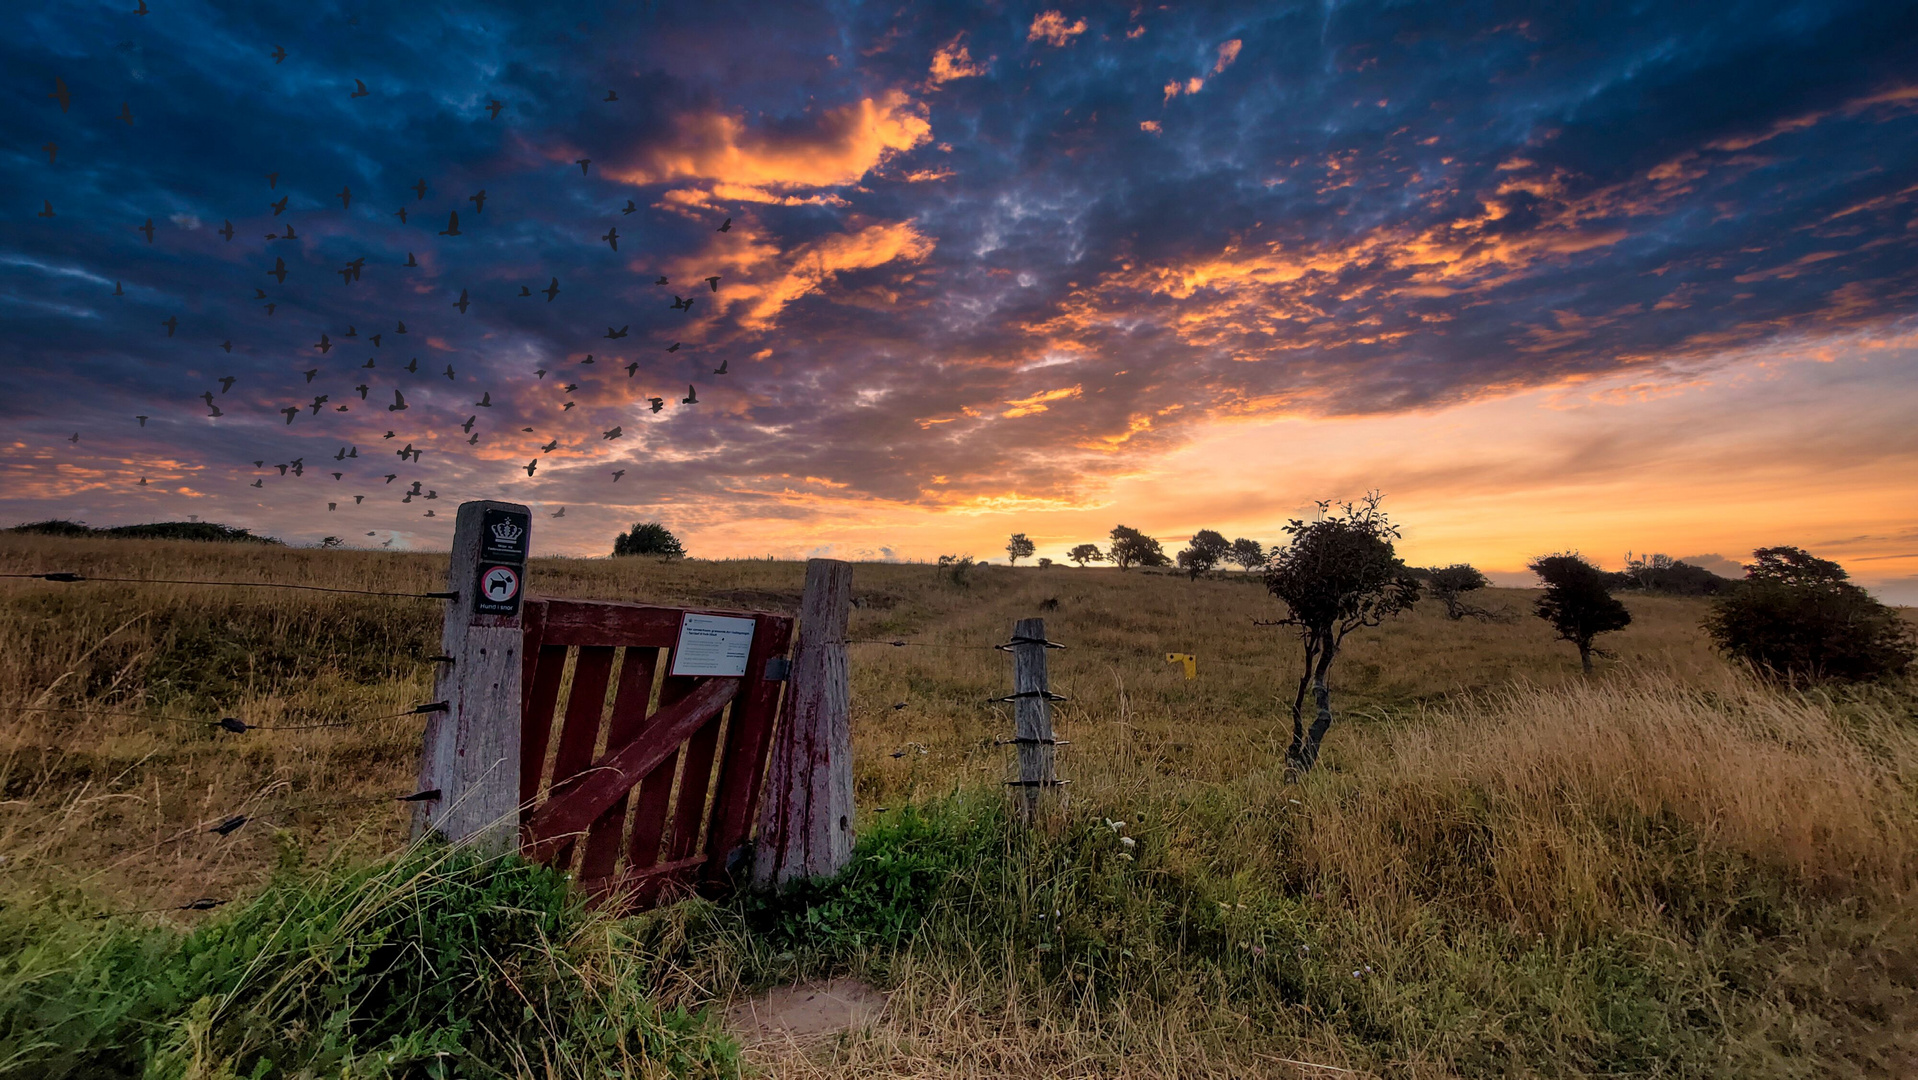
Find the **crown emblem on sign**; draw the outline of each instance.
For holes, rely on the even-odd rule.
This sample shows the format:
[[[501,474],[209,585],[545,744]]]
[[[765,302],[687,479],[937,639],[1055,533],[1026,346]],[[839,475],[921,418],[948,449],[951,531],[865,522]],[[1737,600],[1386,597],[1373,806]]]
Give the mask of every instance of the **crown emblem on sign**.
[[[491,529],[493,535],[500,543],[515,543],[523,534],[524,530],[510,521],[504,521],[495,524]]]

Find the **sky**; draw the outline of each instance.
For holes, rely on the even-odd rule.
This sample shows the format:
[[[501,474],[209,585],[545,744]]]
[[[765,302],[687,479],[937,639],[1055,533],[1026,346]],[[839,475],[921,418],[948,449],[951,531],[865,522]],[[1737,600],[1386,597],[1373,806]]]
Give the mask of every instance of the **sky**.
[[[1124,522],[1176,548],[1201,527],[1272,542],[1319,501],[1383,490],[1413,563],[1467,562],[1510,575],[1534,555],[1572,549],[1616,567],[1628,549],[1691,557],[1728,573],[1758,545],[1797,544],[1836,560],[1889,599],[1918,601],[1918,8],[1880,3],[952,5],[48,2],[0,14],[0,366],[0,522],[66,517],[100,525],[198,517],[303,542],[445,548],[459,501],[498,497],[535,509],[534,552],[600,555],[635,520],[664,521],[696,556],[1004,557],[1005,536],[1023,531],[1052,559]]]

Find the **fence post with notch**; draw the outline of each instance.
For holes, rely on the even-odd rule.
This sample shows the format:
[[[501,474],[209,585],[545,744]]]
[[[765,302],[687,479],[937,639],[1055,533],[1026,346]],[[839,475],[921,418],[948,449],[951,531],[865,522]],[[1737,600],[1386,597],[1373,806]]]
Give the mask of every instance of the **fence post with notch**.
[[[449,841],[470,843],[487,854],[502,854],[517,849],[520,790],[521,695],[523,635],[521,613],[525,589],[525,566],[530,548],[530,513],[525,505],[476,500],[459,506],[448,574],[448,589],[457,595],[446,608],[434,697],[444,708],[429,717],[423,740],[420,790],[438,789],[440,798],[417,803],[413,834],[438,833]]]
[[[852,578],[850,562],[812,558],[808,562],[796,644],[790,669],[783,714],[775,732],[755,848],[753,879],[757,889],[780,889],[794,881],[834,875],[850,860],[854,839],[849,658],[847,648]]]
[[[1062,699],[1049,690],[1047,651],[1065,646],[1047,641],[1044,618],[1027,618],[1016,622],[1011,641],[997,648],[1010,652],[1014,662],[1014,692],[1010,698],[1015,708],[1015,743],[1018,749],[1019,777],[1010,784],[1022,790],[1021,814],[1030,823],[1041,800],[1043,789],[1062,785],[1055,772],[1056,741],[1052,724],[1051,704]]]

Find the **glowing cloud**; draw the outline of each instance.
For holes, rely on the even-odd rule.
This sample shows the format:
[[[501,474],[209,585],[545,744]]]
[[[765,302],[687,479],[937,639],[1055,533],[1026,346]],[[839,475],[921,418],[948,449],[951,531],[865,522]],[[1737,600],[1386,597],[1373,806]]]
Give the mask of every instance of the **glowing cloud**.
[[[974,63],[963,41],[963,34],[954,38],[934,53],[928,79],[928,85],[935,86],[958,79],[983,75],[987,71],[983,65]]]
[[[1071,39],[1085,32],[1087,28],[1087,22],[1082,18],[1068,24],[1062,12],[1055,10],[1047,10],[1034,17],[1029,29],[1028,41],[1042,41],[1055,47],[1063,47],[1070,43]]]
[[[1218,49],[1218,59],[1211,71],[1215,74],[1221,73],[1237,59],[1242,49],[1242,41],[1238,39],[1231,39],[1220,45]]]

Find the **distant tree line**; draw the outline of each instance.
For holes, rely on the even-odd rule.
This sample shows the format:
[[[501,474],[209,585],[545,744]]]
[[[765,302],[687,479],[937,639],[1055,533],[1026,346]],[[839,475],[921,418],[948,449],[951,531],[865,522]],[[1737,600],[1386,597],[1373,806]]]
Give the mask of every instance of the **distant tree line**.
[[[283,541],[276,538],[254,535],[247,529],[208,522],[165,522],[96,528],[74,521],[53,519],[16,526],[4,531],[17,534],[78,538],[86,537],[250,543],[283,546]]]

